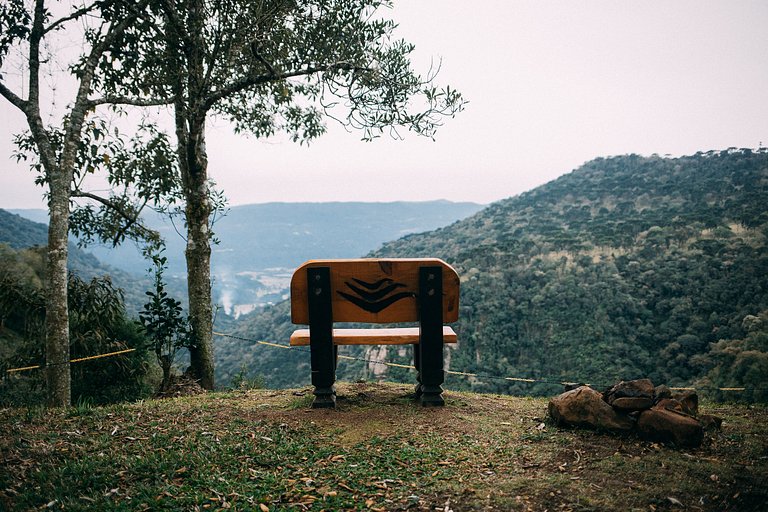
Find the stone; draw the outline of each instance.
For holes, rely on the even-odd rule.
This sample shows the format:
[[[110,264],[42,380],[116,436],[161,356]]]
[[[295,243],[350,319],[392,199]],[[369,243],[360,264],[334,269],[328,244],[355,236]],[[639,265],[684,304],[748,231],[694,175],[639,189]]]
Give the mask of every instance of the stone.
[[[722,418],[712,415],[702,415],[697,418],[704,429],[708,431],[716,430],[720,430],[722,425]]]
[[[680,412],[684,412],[682,405],[679,401],[671,398],[667,398],[659,400],[655,406],[655,408],[670,410]]]
[[[696,447],[701,445],[704,437],[704,430],[700,422],[684,413],[657,406],[642,412],[637,422],[637,429],[641,437],[655,441],[672,442],[681,447]]]
[[[633,411],[639,411],[651,408],[653,401],[651,398],[641,397],[623,397],[614,399],[610,406],[620,411],[630,412]]]
[[[604,401],[601,393],[587,386],[583,386],[564,393],[550,400],[548,408],[549,414],[558,425],[578,426],[617,431],[630,431],[634,425],[633,420],[626,415],[619,413]]]
[[[612,405],[615,400],[621,398],[644,398],[653,400],[654,394],[654,386],[650,379],[640,379],[629,381],[622,381],[607,390],[603,394],[604,400],[608,403]]]
[[[683,408],[683,412],[694,416],[698,416],[698,396],[695,390],[686,390],[682,392],[674,395],[673,394],[673,398],[679,401]]]
[[[672,399],[672,393],[671,389],[667,386],[663,384],[661,384],[654,389],[654,398],[656,402],[663,399]]]

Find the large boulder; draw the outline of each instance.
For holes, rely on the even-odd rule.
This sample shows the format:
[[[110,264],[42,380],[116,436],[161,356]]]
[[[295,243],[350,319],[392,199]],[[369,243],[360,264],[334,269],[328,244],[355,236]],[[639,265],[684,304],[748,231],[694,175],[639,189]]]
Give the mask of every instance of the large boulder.
[[[634,423],[631,418],[614,410],[609,404],[604,401],[601,393],[587,386],[582,386],[551,399],[548,406],[549,414],[558,425],[580,426],[617,431],[630,431],[633,427]]]
[[[701,423],[694,418],[683,412],[673,409],[668,402],[667,407],[657,405],[649,410],[643,411],[638,418],[637,425],[638,433],[644,438],[656,441],[673,442],[680,447],[693,447],[700,446],[704,437],[704,430]]]

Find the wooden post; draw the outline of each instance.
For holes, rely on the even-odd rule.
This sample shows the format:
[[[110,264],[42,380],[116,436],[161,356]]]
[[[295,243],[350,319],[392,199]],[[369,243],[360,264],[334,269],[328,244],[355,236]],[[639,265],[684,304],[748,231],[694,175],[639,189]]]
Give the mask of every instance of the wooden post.
[[[312,408],[334,408],[336,404],[335,386],[336,352],[333,342],[332,333],[333,320],[332,316],[330,267],[307,268],[309,321],[311,360],[311,381],[315,388],[314,392],[315,398],[312,404]]]
[[[443,343],[442,330],[443,324],[442,309],[443,291],[441,266],[427,266],[419,268],[419,319],[420,325],[419,358],[420,366],[419,370],[421,399],[422,406],[443,406],[445,402],[442,396],[444,379],[443,360]]]

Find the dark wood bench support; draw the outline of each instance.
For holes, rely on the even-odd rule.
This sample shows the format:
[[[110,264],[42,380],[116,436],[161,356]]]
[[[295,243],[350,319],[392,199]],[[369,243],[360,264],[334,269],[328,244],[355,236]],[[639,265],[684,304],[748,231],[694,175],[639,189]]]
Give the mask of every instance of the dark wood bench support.
[[[315,398],[312,404],[312,408],[334,408],[336,403],[335,384],[336,376],[337,348],[333,343],[332,331],[333,327],[331,296],[330,269],[326,267],[307,268],[307,274],[309,290],[308,301],[311,356],[311,381],[315,389],[313,393]]]
[[[443,329],[442,306],[442,266],[426,266],[419,269],[419,295],[418,299],[419,309],[420,340],[418,346],[414,348],[419,352],[419,363],[417,368],[420,387],[416,394],[420,397],[423,406],[441,406],[445,403],[442,396],[444,379],[443,360]]]

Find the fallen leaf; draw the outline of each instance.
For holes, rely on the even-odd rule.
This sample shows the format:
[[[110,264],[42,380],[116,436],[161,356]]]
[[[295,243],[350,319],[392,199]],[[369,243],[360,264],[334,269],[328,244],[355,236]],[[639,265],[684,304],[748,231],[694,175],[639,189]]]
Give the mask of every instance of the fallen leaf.
[[[683,507],[683,503],[681,502],[677,499],[673,497],[667,497],[667,500],[673,505]]]
[[[269,507],[263,503],[259,505],[260,510],[263,512],[269,512]]]

